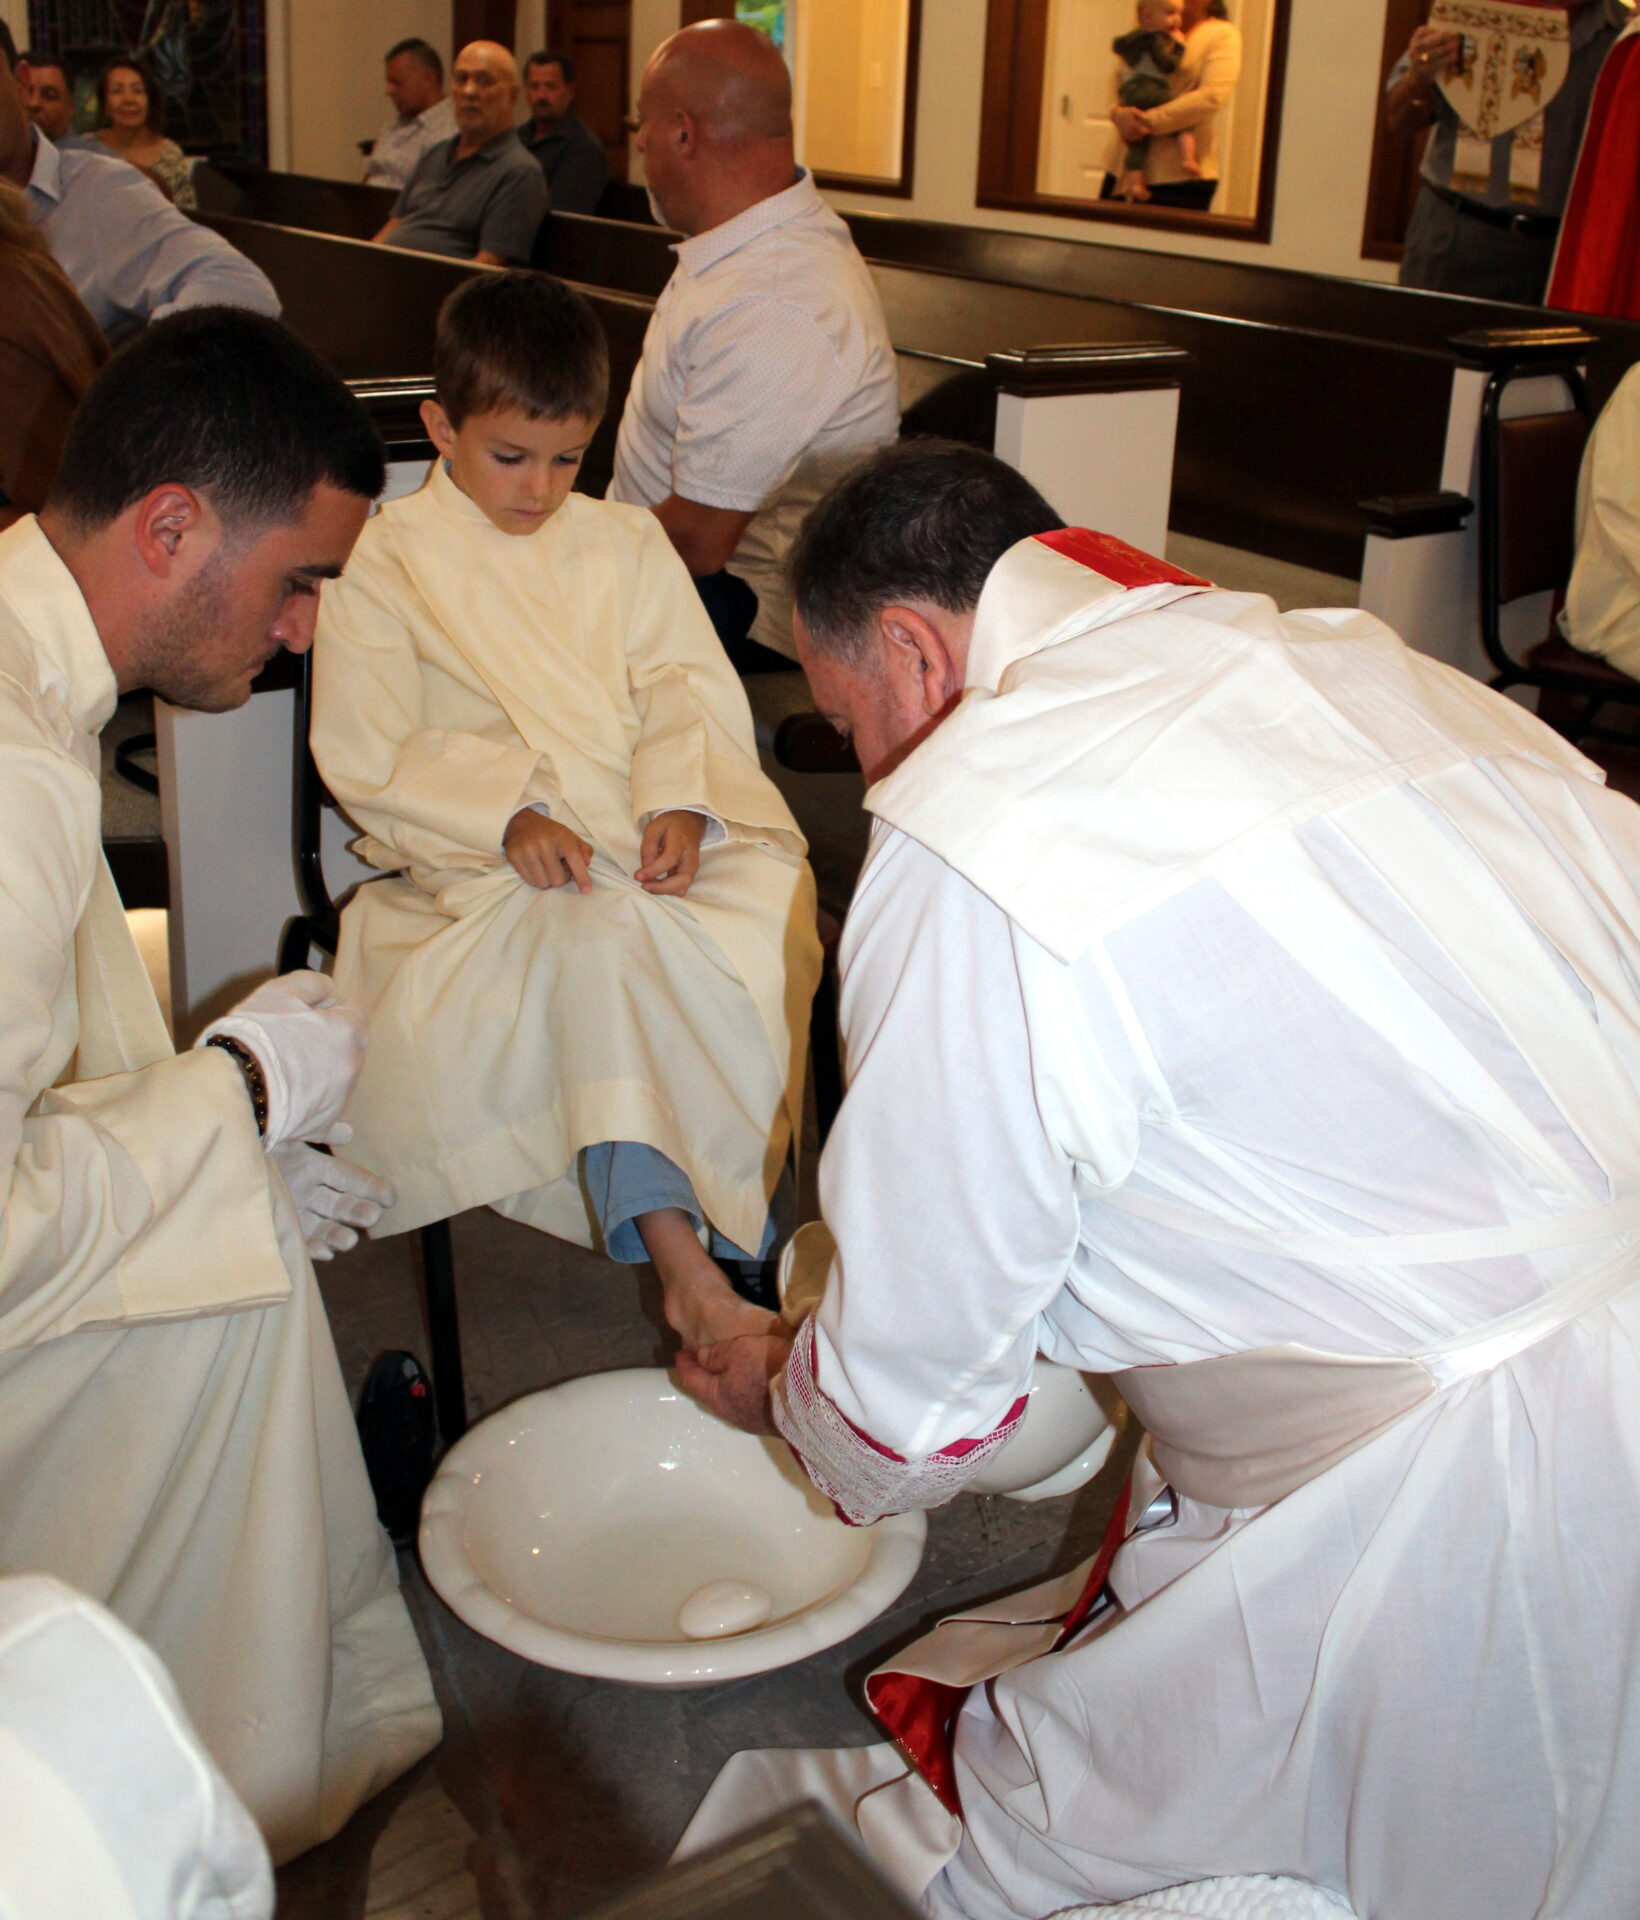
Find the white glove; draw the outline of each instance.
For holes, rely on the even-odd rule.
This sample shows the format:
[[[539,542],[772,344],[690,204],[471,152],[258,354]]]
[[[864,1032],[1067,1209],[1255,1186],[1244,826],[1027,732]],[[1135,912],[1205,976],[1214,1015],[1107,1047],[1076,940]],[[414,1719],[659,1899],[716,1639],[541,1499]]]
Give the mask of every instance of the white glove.
[[[266,1083],[268,1107],[264,1145],[268,1151],[287,1141],[330,1140],[362,1065],[367,1039],[365,1014],[336,1002],[331,978],[306,969],[280,976],[265,983],[201,1033],[195,1045],[202,1046],[219,1034],[237,1041],[256,1057]]]
[[[394,1187],[353,1163],[297,1140],[277,1146],[271,1154],[298,1208],[301,1228],[311,1259],[329,1260],[335,1252],[348,1250],[358,1242],[357,1230],[373,1227],[396,1198]],[[351,1128],[344,1123],[331,1128],[331,1140],[338,1145],[351,1137]]]

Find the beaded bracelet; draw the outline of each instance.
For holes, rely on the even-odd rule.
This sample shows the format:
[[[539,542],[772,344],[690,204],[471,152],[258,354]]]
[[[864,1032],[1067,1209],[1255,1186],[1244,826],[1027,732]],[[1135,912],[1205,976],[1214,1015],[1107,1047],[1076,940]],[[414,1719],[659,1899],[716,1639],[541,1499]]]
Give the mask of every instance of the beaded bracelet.
[[[206,1045],[221,1049],[233,1059],[242,1073],[251,1102],[259,1137],[266,1138],[268,1114],[268,1093],[263,1069],[255,1055],[239,1041],[227,1035],[214,1035],[207,1040]]]

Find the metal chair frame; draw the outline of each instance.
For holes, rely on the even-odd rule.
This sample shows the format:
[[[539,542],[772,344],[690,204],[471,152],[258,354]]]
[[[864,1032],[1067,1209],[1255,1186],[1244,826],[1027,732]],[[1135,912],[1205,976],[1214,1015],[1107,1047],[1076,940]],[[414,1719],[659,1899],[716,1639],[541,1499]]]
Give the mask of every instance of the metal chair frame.
[[[311,694],[311,653],[301,655],[295,690],[292,821],[295,882],[301,911],[286,924],[279,946],[277,965],[281,973],[305,967],[315,947],[334,959],[339,939],[340,910],[329,893],[322,862],[322,823],[324,807],[332,804],[307,742]],[[445,1219],[424,1225],[419,1232],[435,1412],[441,1439],[446,1448],[460,1438],[468,1426],[450,1223]]]

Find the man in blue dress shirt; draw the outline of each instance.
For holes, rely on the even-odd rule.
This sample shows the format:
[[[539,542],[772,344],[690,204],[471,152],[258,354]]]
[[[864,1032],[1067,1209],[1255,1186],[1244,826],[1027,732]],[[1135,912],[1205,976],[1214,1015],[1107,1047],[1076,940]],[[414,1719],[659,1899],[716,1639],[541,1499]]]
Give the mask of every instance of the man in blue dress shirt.
[[[0,174],[25,191],[34,220],[57,261],[107,337],[115,343],[153,320],[186,307],[227,304],[278,317],[280,302],[266,276],[223,239],[177,210],[141,172],[110,154],[79,150],[61,151],[29,124],[16,74],[17,50],[9,28],[0,20]]]

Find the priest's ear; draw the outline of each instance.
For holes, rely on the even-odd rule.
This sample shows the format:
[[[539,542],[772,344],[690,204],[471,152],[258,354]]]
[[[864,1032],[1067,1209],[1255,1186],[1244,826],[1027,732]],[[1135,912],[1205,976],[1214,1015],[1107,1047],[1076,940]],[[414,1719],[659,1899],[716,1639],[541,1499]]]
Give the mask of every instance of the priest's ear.
[[[929,603],[914,605],[894,604],[880,609],[877,619],[885,672],[901,697],[931,718],[945,714],[961,694],[965,675],[968,633],[972,623],[972,614],[954,615]]]
[[[446,459],[453,458],[455,451],[456,433],[441,403],[434,398],[422,402],[419,410],[421,418],[431,440],[439,454]]]

